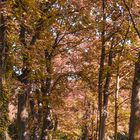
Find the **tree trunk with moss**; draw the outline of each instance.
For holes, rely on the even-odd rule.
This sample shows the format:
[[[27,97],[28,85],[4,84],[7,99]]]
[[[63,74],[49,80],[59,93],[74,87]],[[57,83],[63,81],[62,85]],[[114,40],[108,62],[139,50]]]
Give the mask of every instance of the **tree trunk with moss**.
[[[2,8],[5,7],[6,1],[7,0],[1,0],[0,3],[1,9],[0,18],[0,139],[2,140],[6,139],[6,136],[8,124],[8,107],[9,91],[7,86],[5,85],[7,85],[5,76],[7,71],[6,70],[6,64],[8,48],[7,38],[6,21],[6,15],[4,14],[4,10]]]
[[[49,131],[52,127],[52,122],[50,121],[52,121],[50,117],[50,109],[51,111],[49,104],[50,104],[49,97],[51,93],[51,79],[52,81],[51,76],[52,68],[51,63],[52,57],[48,51],[49,50],[45,50],[46,67],[47,74],[48,74],[46,79],[45,84],[43,87],[43,99],[42,103],[44,107],[43,110],[43,125],[42,129],[41,138],[43,140],[48,140]]]

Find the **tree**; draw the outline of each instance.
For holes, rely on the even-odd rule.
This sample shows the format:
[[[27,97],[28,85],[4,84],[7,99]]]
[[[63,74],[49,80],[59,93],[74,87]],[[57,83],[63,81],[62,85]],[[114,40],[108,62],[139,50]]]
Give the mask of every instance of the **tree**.
[[[131,111],[130,122],[129,135],[129,139],[131,140],[135,139],[138,140],[140,137],[140,124],[139,126],[140,121],[139,112],[140,108],[139,101],[139,88],[140,84],[139,86],[140,76],[139,77],[140,66],[139,61],[140,57],[140,53],[138,51],[138,56],[136,61],[135,64],[135,72],[134,77],[132,90],[131,105]],[[127,10],[131,21],[134,29],[135,29],[137,36],[138,34],[139,40],[140,38],[140,33],[137,27],[136,23],[132,14],[132,12],[125,0],[123,0],[125,7]]]

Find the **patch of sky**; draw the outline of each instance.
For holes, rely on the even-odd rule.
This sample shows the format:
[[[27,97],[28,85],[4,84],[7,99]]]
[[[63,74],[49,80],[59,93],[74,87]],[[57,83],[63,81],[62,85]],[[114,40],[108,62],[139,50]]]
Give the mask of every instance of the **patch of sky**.
[[[75,74],[70,74],[72,75],[67,76],[67,80],[70,81],[74,81],[79,79],[79,76]]]
[[[22,69],[18,68],[17,66],[13,66],[13,69],[16,74],[21,75],[22,75]]]

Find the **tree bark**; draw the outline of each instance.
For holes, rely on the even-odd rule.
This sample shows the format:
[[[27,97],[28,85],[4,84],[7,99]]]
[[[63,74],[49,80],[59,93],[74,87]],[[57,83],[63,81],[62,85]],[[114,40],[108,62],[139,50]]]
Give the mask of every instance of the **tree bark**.
[[[103,94],[103,76],[104,70],[105,54],[105,50],[106,52],[105,47],[105,23],[106,19],[105,12],[105,0],[102,0],[102,15],[103,19],[102,24],[102,33],[101,38],[102,44],[101,53],[100,66],[99,73],[98,88],[98,108],[99,114],[98,112],[99,116],[99,121],[98,126],[99,124],[98,128],[99,130],[99,134],[98,136],[99,140],[101,140],[101,129],[102,125],[101,127],[102,113],[103,97],[102,92]]]
[[[135,64],[135,71],[133,83],[132,89],[131,104],[130,122],[129,127],[129,140],[139,140],[140,138],[140,52],[139,50],[138,58]],[[130,19],[132,23],[133,27],[139,38],[140,40],[140,31],[139,31],[137,26],[133,18],[134,18],[132,14],[132,12],[128,5],[127,4],[125,0],[123,0],[125,6],[127,10],[130,17]]]
[[[111,77],[111,70],[113,55],[113,49],[112,51],[113,47],[113,44],[110,49],[108,63],[109,69],[106,75],[106,79],[103,92],[104,97],[103,100],[103,112],[101,120],[101,127],[100,132],[101,130],[100,135],[101,133],[100,138],[102,140],[104,139],[105,131],[105,126],[107,115],[108,100],[109,96],[109,88]]]
[[[131,105],[131,114],[130,119],[129,134],[129,140],[140,140],[140,52],[138,58],[138,59],[136,63],[135,64],[135,71],[133,85],[132,90]]]
[[[119,86],[120,81],[119,74],[119,63],[117,67],[116,81],[116,85],[115,98],[115,110],[114,123],[115,124],[114,127],[114,139],[117,140],[118,138],[117,139],[118,127],[118,98],[119,90],[120,86],[119,88],[120,84]],[[118,56],[118,62],[120,57],[121,56]]]
[[[8,118],[8,110],[9,96],[9,92],[6,91],[5,86],[7,89],[6,85],[7,83],[6,76],[5,76],[7,72],[7,63],[6,63],[8,55],[7,56],[9,49],[7,35],[7,15],[5,14],[6,12],[2,9],[5,8],[6,4],[6,0],[0,0],[0,10],[1,8],[0,17],[0,103],[1,101],[0,110],[0,139],[6,139],[7,137]]]
[[[51,68],[52,70],[51,65],[51,57],[50,53],[46,50],[45,51],[46,67],[47,73],[47,77],[45,83],[45,85],[43,87],[43,97],[42,101],[43,99],[42,103],[44,108],[43,109],[43,117],[44,115],[43,122],[43,126],[41,136],[41,140],[48,140],[48,134],[52,124],[51,122],[50,113],[49,99],[51,87]],[[43,82],[42,84],[44,84]]]
[[[22,73],[21,75],[17,75],[18,79],[21,83],[24,83],[25,87],[25,91],[22,93],[18,95],[18,110],[17,115],[18,131],[18,140],[28,140],[30,139],[28,129],[28,112],[27,108],[28,104],[28,100],[27,100],[29,96],[30,91],[29,82],[29,77],[30,69],[28,63],[28,56],[24,57],[23,55],[23,61],[24,65],[22,69]],[[26,38],[25,35],[26,30],[24,26],[25,25],[20,25],[20,30],[19,39],[21,43],[24,47],[28,47],[27,46],[25,39]]]

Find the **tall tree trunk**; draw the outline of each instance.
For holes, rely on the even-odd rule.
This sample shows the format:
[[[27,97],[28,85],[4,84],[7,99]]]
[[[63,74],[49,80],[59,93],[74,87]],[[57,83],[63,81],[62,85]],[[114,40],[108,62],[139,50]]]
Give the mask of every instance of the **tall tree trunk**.
[[[30,139],[28,129],[28,112],[27,108],[28,104],[28,100],[27,100],[29,96],[30,90],[30,82],[29,78],[30,70],[28,62],[28,56],[26,55],[24,56],[23,54],[23,63],[24,65],[22,69],[22,73],[21,75],[17,75],[18,78],[21,83],[24,83],[25,87],[25,91],[21,94],[18,95],[18,110],[17,115],[18,131],[18,140],[28,140]],[[25,35],[26,30],[24,26],[24,25],[21,24],[20,28],[20,32],[19,37],[21,44],[25,47],[27,47],[25,39],[26,38]]]
[[[45,82],[45,86],[43,86],[43,94],[42,101],[43,99],[42,103],[44,108],[43,109],[43,126],[41,136],[41,140],[48,140],[48,137],[49,131],[51,127],[52,123],[51,124],[50,112],[50,108],[49,97],[51,93],[50,94],[51,86],[51,69],[52,71],[51,64],[51,57],[50,53],[46,50],[45,51],[46,67],[47,73],[47,77]]]
[[[2,9],[5,8],[6,4],[6,0],[0,0],[0,10],[1,8],[0,17],[0,103],[1,101],[0,108],[0,139],[2,139],[3,140],[7,138],[7,134],[6,130],[7,132],[8,122],[8,111],[9,95],[9,90],[8,93],[6,89],[9,87],[7,87],[6,76],[5,76],[7,72],[6,66],[7,56],[9,49],[7,38],[7,26],[6,28],[7,21],[7,17],[5,13],[7,13]]]
[[[136,63],[135,64],[135,71],[133,85],[132,90],[131,105],[131,113],[130,120],[129,135],[129,140],[140,140],[140,52],[138,58],[138,59]]]
[[[113,44],[110,49],[109,56],[108,64],[109,68],[109,69],[106,75],[106,79],[103,92],[104,97],[103,100],[103,111],[101,121],[101,131],[100,129],[101,133],[100,138],[102,140],[104,139],[105,131],[105,126],[107,115],[108,100],[109,96],[109,88],[111,77],[111,70],[113,55],[113,49],[112,51],[113,47]]]
[[[103,91],[103,76],[104,70],[105,54],[105,23],[106,19],[105,12],[105,0],[102,0],[102,15],[103,19],[102,24],[102,37],[101,35],[102,39],[101,37],[102,45],[101,53],[100,66],[99,73],[98,88],[98,108],[99,114],[98,112],[99,116],[99,124],[98,122],[99,128],[98,128],[99,130],[99,137],[98,135],[99,140],[101,140],[101,131],[102,125],[101,127],[102,113],[103,97],[102,93]]]
[[[35,98],[38,100],[34,101],[33,105],[34,103],[33,108],[33,117],[34,121],[33,134],[33,140],[39,140],[40,138],[40,133],[39,135],[40,131],[41,119],[41,113],[42,115],[41,111],[42,107],[41,109],[40,106],[41,100],[40,102],[41,95],[39,90],[37,89],[36,88],[35,97]]]
[[[139,51],[137,62],[135,64],[135,71],[133,83],[132,89],[131,104],[130,122],[129,125],[129,140],[139,140],[140,138],[140,53]],[[125,6],[127,10],[134,29],[137,34],[140,40],[140,31],[139,31],[134,19],[133,18],[135,17],[133,17],[131,9],[130,9],[125,0],[123,0]]]
[[[114,139],[117,140],[118,138],[117,139],[118,127],[118,101],[119,87],[120,89],[119,85],[120,81],[119,76],[119,65],[118,63],[117,69],[116,80],[116,84],[115,97],[115,110],[114,123],[115,124],[114,127]],[[119,63],[120,56],[118,56],[118,61]]]
[[[24,83],[25,87],[25,92],[24,90],[23,94],[19,95],[18,100],[18,121],[17,119],[18,125],[18,139],[21,140],[28,140],[30,139],[28,127],[28,114],[27,107],[29,104],[28,100],[31,89],[30,72],[31,74],[30,62],[28,54],[29,56],[28,52],[27,54],[23,54],[23,63],[22,74],[17,76],[20,82]],[[22,45],[28,49],[28,50],[30,54],[30,50],[31,51],[33,44],[34,46],[40,34],[41,25],[42,25],[44,21],[43,20],[39,20],[36,28],[35,33],[30,41],[29,45],[27,45],[26,38],[26,29],[24,23],[21,23],[20,28],[19,41],[20,39],[21,45]],[[25,113],[26,114],[26,118],[25,119],[22,115]]]

